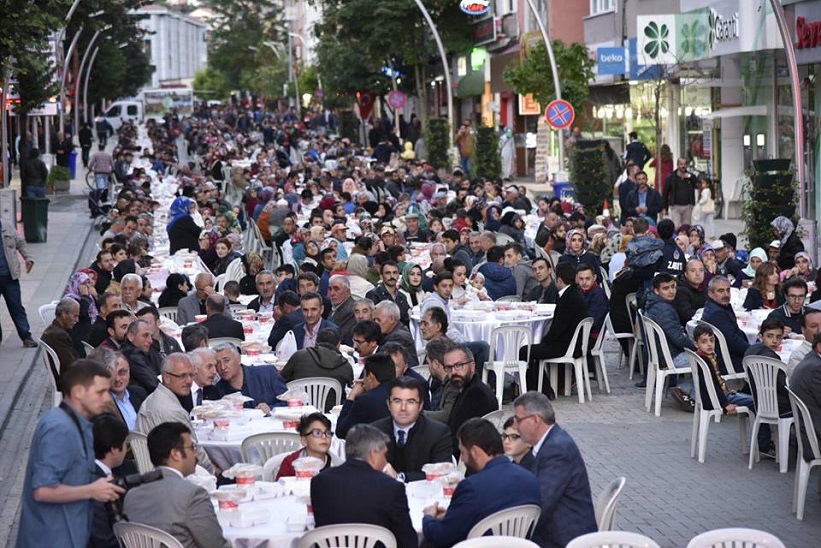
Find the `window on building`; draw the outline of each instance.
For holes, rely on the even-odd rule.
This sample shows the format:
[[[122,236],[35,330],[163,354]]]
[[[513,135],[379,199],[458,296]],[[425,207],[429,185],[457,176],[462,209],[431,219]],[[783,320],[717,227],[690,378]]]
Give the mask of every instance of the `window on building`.
[[[496,14],[499,16],[503,16],[509,14],[515,13],[516,9],[516,0],[496,0]]]
[[[615,9],[615,0],[590,0],[590,14],[593,15],[614,11]]]

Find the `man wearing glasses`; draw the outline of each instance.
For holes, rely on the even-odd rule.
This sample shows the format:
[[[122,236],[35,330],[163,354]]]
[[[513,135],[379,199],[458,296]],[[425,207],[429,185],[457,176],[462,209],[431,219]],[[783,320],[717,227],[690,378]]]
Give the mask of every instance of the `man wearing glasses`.
[[[426,386],[418,380],[403,376],[389,382],[389,394],[387,402],[390,415],[371,424],[389,436],[386,473],[400,481],[409,482],[424,479],[426,474],[422,471],[422,466],[428,463],[451,462],[452,446],[451,433],[447,426],[422,414]]]
[[[529,391],[514,400],[514,418],[522,439],[533,447],[532,451],[535,459],[532,470],[539,480],[542,512],[533,532],[531,539],[541,547],[552,548],[564,547],[574,538],[598,530],[587,472],[581,453],[572,438],[555,423],[555,410],[546,396],[534,391]]]
[[[124,503],[124,509],[130,520],[158,528],[171,534],[185,547],[204,547],[227,548],[232,545],[225,539],[206,489],[183,479],[195,472],[199,450],[193,432],[188,426],[173,421],[159,424],[148,435],[147,443],[152,462],[163,474],[163,480],[146,483],[128,491]]]
[[[196,441],[189,415],[181,403],[181,399],[190,398],[192,385],[195,377],[195,368],[189,357],[181,353],[172,353],[165,358],[162,364],[162,381],[151,395],[141,405],[137,416],[136,431],[147,434],[153,430],[157,425],[168,422],[174,422],[182,424],[192,432],[191,436]],[[201,448],[196,448],[197,460],[200,465],[213,474],[217,475],[222,471],[212,464],[206,452]]]
[[[784,335],[787,336],[792,333],[799,334],[802,332],[803,317],[805,313],[804,303],[808,292],[807,284],[802,278],[794,277],[789,279],[783,284],[782,289],[786,299],[785,304],[775,309],[768,315],[768,319],[778,319],[783,323],[786,329]]]

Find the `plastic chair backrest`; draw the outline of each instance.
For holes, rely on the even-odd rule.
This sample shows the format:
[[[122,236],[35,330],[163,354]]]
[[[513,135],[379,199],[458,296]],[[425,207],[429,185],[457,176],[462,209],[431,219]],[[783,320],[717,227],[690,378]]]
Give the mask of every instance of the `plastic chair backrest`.
[[[56,314],[56,303],[49,303],[39,307],[39,314],[43,323],[47,327],[52,323],[55,318]]]
[[[168,318],[176,323],[177,321],[178,311],[177,307],[160,307],[158,311],[161,317]]]
[[[223,293],[224,285],[226,281],[227,275],[224,273],[216,276],[214,283],[214,287],[217,292]]]
[[[570,541],[565,548],[660,548],[660,545],[647,536],[637,533],[625,531],[603,531],[585,534]]]
[[[696,406],[697,409],[705,409],[701,394],[701,382],[705,386],[709,396],[712,409],[717,411],[722,409],[717,393],[713,379],[713,374],[711,366],[701,356],[689,349],[684,349],[690,359],[691,369],[691,373],[693,378]]]
[[[723,333],[716,327],[710,323],[703,320],[699,320],[699,324],[702,324],[708,327],[713,331],[719,351],[727,371],[727,375],[736,375],[741,372],[736,372],[734,366],[726,339]]]
[[[655,359],[654,363],[658,365],[659,369],[662,369],[662,365],[666,365],[666,369],[674,369],[673,361],[665,333],[657,323],[640,312],[639,313],[641,318],[648,338],[648,343],[649,351]],[[650,338],[654,339],[655,344],[651,345]],[[655,350],[651,347],[655,346]]]
[[[579,339],[581,336],[581,341],[582,355],[586,354],[588,346],[590,334],[593,323],[593,317],[588,317],[580,321],[574,332],[566,353],[565,356],[571,358],[575,356],[575,350],[579,345]]]
[[[779,360],[762,356],[751,355],[743,358],[743,364],[748,376],[756,406],[756,415],[762,418],[779,419],[778,399],[776,385],[779,372],[783,372],[786,378],[787,371],[786,366]]]
[[[482,537],[489,531],[492,536],[505,536],[523,538],[527,538],[530,534],[532,527],[538,519],[541,512],[541,507],[537,505],[521,505],[496,512],[479,521],[468,533],[467,539]]]
[[[263,480],[265,481],[274,482],[281,466],[283,461],[294,452],[284,452],[273,456],[266,460],[263,466]]]
[[[429,382],[431,375],[429,366],[425,365],[418,365],[420,366],[415,366],[411,368],[414,371],[419,374]]]
[[[499,409],[486,414],[482,418],[492,423],[501,433],[503,425],[507,418],[513,415],[512,410]]]
[[[83,348],[85,352],[86,357],[90,355],[90,353],[94,351],[94,347],[88,343],[84,341],[81,341],[82,343]]]
[[[612,327],[609,317],[611,316],[608,312],[603,323],[601,332],[594,343],[591,353],[595,354],[599,353],[603,351],[604,343],[608,332],[614,333]]]
[[[241,450],[243,462],[248,463],[252,463],[256,461],[252,459],[252,451],[255,451],[258,457],[257,462],[264,463],[273,456],[284,452],[292,452],[301,447],[301,443],[299,434],[295,432],[269,432],[249,436],[242,440]]]
[[[501,361],[505,366],[510,365],[515,365],[519,363],[519,349],[526,345],[527,361],[529,363],[532,338],[532,331],[529,326],[521,325],[507,325],[494,328],[491,333],[490,342],[489,362]],[[500,341],[503,349],[503,356],[496,356],[496,350],[499,346]]]
[[[816,460],[821,459],[821,450],[819,447],[819,440],[815,431],[812,417],[805,403],[788,387],[787,390],[789,396],[796,428],[796,432],[803,434],[797,436],[798,448],[798,458],[801,459],[805,453],[809,453],[812,460]],[[805,441],[808,441],[809,447],[805,447]]]
[[[168,533],[157,528],[142,524],[131,522],[121,521],[113,524],[113,530],[116,537],[124,548],[183,548],[181,542]]]
[[[53,390],[53,406],[58,406],[62,400],[62,393],[59,388],[59,380],[61,369],[58,355],[49,345],[41,340],[38,341],[43,351],[41,355],[49,379]]]
[[[237,258],[232,261],[228,266],[225,273],[226,277],[226,281],[240,281],[244,274],[242,264],[242,258]]]
[[[754,529],[744,528],[726,528],[713,530],[700,534],[695,537],[688,543],[687,548],[785,548],[785,545],[775,536],[767,532]]]
[[[526,539],[516,537],[502,536],[488,536],[464,540],[452,546],[454,548],[498,548],[502,547],[507,548],[538,548],[538,544]]]
[[[315,544],[323,548],[345,548],[349,547],[364,548],[372,548],[380,542],[386,548],[397,548],[397,542],[392,532],[385,528],[369,524],[355,524],[351,523],[318,527],[308,532],[299,539],[298,548],[313,548]]]
[[[287,383],[287,389],[304,389],[308,394],[310,398],[310,404],[322,411],[326,408],[327,399],[332,396],[333,390],[334,405],[340,405],[342,398],[342,385],[335,379],[323,377],[309,377],[292,381]]]
[[[155,468],[151,461],[150,455],[147,444],[147,435],[140,432],[133,431],[128,434],[127,441],[128,445],[131,449],[135,459],[139,473],[143,474],[151,471]]]
[[[626,483],[626,477],[618,477],[610,483],[598,498],[595,509],[595,515],[599,531],[610,531],[614,528],[617,503],[623,489]]]

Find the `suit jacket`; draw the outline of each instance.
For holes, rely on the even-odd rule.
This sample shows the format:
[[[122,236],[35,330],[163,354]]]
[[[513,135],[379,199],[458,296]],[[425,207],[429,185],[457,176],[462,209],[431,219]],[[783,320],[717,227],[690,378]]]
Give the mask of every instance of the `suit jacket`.
[[[582,293],[576,285],[572,285],[564,291],[557,302],[553,320],[548,333],[543,336],[542,343],[554,347],[557,351],[557,356],[564,355],[572,339],[575,329],[582,320],[588,316],[587,303]]]
[[[106,321],[99,314],[91,326],[91,330],[88,337],[87,343],[96,348],[98,346],[107,338],[109,337],[107,330]]]
[[[293,328],[294,335],[296,340],[297,348],[302,350],[304,341],[305,333],[305,326],[304,322],[297,325]],[[338,332],[339,330],[338,326],[332,322],[326,319],[322,319],[319,326],[319,330],[328,328],[336,330]]]
[[[357,424],[368,424],[390,416],[387,400],[389,395],[388,388],[388,382],[384,382],[375,388],[360,395],[354,400],[345,399],[337,423],[335,432],[338,438],[344,439],[350,428]]]
[[[330,314],[330,321],[337,325],[340,331],[342,343],[351,346],[352,344],[352,332],[357,320],[354,315],[354,299],[351,296],[334,311]]]
[[[119,544],[113,532],[112,526],[109,521],[106,509],[104,503],[92,501],[92,511],[91,534],[87,548],[119,548]],[[95,464],[96,479],[107,477],[107,474],[99,466]]]
[[[387,434],[391,440],[388,446],[387,460],[392,465],[396,472],[404,473],[406,482],[421,480],[426,477],[421,467],[428,463],[445,462],[451,462],[452,456],[452,441],[450,429],[444,424],[426,417],[422,413],[413,426],[406,434],[406,442],[404,446],[398,446],[394,433],[394,425],[392,417],[387,417],[376,421],[372,425]]]
[[[397,289],[395,298],[391,296],[383,283],[381,283],[373,289],[367,292],[366,297],[372,300],[376,304],[385,300],[389,300],[397,304],[400,310],[400,321],[403,325],[408,326],[410,321],[409,316],[410,307],[406,297]]]
[[[723,333],[731,356],[735,371],[744,371],[742,361],[745,353],[750,345],[745,333],[738,326],[735,314],[731,306],[722,306],[714,300],[708,297],[705,303],[702,315],[702,320],[711,324]]]
[[[317,527],[329,525],[351,523],[363,523],[376,525],[389,529],[394,535],[400,548],[418,548],[418,537],[410,518],[405,486],[379,471],[375,470],[365,461],[352,459],[337,467],[333,467],[320,473],[311,482],[310,491],[315,520]],[[351,493],[357,493],[356,504],[351,504]]]
[[[494,393],[487,384],[483,383],[479,375],[474,373],[473,378],[467,383],[463,387],[456,398],[447,421],[451,431],[456,433],[464,422],[471,418],[483,416],[498,409],[498,401]],[[459,453],[457,437],[453,435],[453,454],[458,457]]]
[[[220,313],[214,313],[200,324],[208,329],[209,339],[225,337],[235,338],[244,341],[245,339],[242,323],[238,321],[231,319]]]
[[[196,435],[189,416],[174,393],[164,385],[160,384],[154,392],[147,397],[139,408],[135,431],[147,434],[156,426],[164,422],[177,422],[186,425],[191,431],[192,438],[196,441]],[[214,468],[207,454],[202,446],[198,445],[197,450],[198,463],[213,474]]]
[[[512,462],[506,456],[498,456],[486,464],[482,471],[470,475],[457,486],[444,519],[438,520],[430,516],[423,516],[423,529],[425,540],[437,547],[449,547],[465,539],[471,528],[484,518],[496,512],[517,506],[532,504],[539,505],[541,501],[539,487],[533,474],[528,470]]]
[[[304,317],[301,308],[298,308],[284,315],[274,323],[268,338],[268,343],[271,348],[275,349],[277,344],[284,338],[288,331],[292,330],[298,325],[304,322]]]
[[[416,344],[408,328],[400,323],[395,328],[392,332],[385,336],[380,346],[391,342],[400,344],[405,348],[408,353],[407,363],[408,367],[414,367],[419,365],[418,360],[418,356],[416,352]]]
[[[195,316],[201,314],[200,302],[195,291],[178,301],[177,308],[177,318],[176,323],[181,326],[183,326],[196,320]]]
[[[169,469],[163,468],[163,479],[149,483],[130,489],[125,496],[124,509],[130,520],[158,528],[171,534],[186,548],[230,548],[231,544],[225,539],[208,494],[204,489],[184,479]]]
[[[60,363],[59,367],[61,373],[65,371],[72,365],[74,361],[81,358],[80,353],[74,348],[72,339],[70,333],[58,323],[56,319],[42,332],[41,339],[56,352]]]
[[[598,530],[594,510],[588,476],[583,459],[576,444],[567,433],[555,423],[548,433],[536,456],[532,471],[536,474],[540,485],[542,513],[534,529],[531,539],[543,548],[563,548],[574,538]]]
[[[150,348],[148,352],[144,352],[131,344],[127,339],[119,349],[129,362],[131,381],[140,386],[149,393],[153,392],[159,383],[158,376],[161,372],[161,367],[162,359],[158,352]]]
[[[812,435],[821,440],[821,357],[812,349],[795,368],[790,378],[790,388],[806,406],[812,418],[815,431]],[[802,420],[802,435],[804,442],[804,447],[809,447],[808,433],[804,429],[805,425]],[[811,453],[804,451],[805,460],[812,458]]]

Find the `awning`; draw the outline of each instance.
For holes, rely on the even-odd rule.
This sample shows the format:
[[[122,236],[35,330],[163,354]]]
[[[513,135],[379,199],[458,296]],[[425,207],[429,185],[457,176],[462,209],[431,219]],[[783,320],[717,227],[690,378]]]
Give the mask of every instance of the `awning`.
[[[745,116],[766,116],[768,112],[768,109],[766,105],[759,105],[755,106],[733,107],[716,110],[704,115],[703,118],[706,119],[727,118]]]
[[[457,97],[462,98],[479,96],[483,95],[485,87],[484,75],[484,71],[476,71],[463,76],[458,83],[456,93]]]
[[[630,88],[626,81],[621,83],[606,85],[598,85],[590,86],[588,99],[592,105],[630,104]]]

